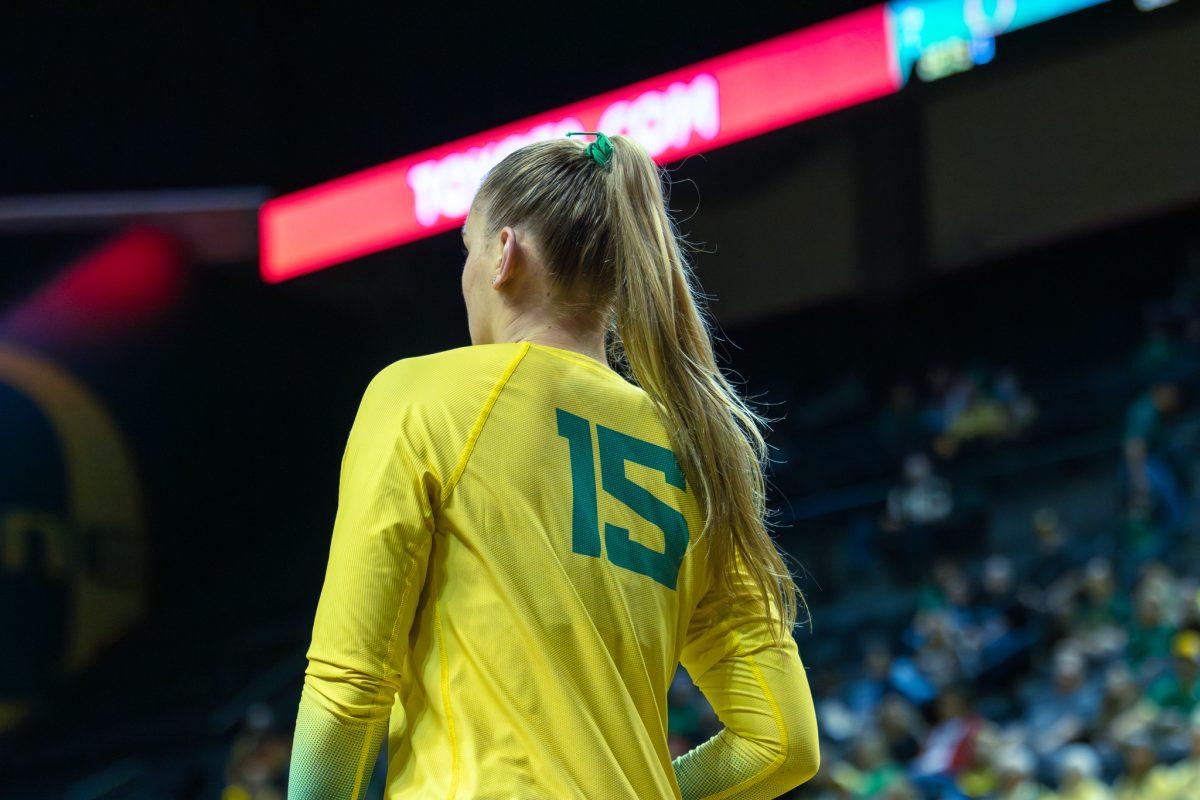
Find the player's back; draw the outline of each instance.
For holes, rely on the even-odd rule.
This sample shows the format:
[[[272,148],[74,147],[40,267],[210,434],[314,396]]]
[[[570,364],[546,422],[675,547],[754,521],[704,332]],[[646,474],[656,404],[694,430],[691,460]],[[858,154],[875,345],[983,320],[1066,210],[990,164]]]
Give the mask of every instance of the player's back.
[[[401,688],[404,713],[393,713],[389,796],[543,797],[670,797],[676,794],[666,734],[666,697],[692,610],[708,584],[702,551],[695,546],[703,521],[650,398],[605,365],[579,353],[536,344],[515,343],[472,347],[396,363],[421,399],[404,412],[415,461],[431,464],[435,533],[410,639],[411,664]]]

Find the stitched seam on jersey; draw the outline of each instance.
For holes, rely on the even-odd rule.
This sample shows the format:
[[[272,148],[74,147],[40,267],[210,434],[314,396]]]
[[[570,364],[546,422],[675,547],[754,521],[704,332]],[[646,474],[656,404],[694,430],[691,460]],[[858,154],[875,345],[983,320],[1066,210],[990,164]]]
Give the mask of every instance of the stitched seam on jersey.
[[[448,736],[450,740],[451,756],[451,782],[447,797],[453,799],[457,793],[457,788],[459,777],[458,749],[453,714],[451,708],[449,683],[448,662],[441,622],[440,603],[435,600],[434,607],[434,621],[435,633],[438,642],[440,669],[440,687],[444,709],[446,716]]]
[[[745,657],[772,711],[782,745],[779,755],[760,773],[715,795],[706,796],[701,800],[722,800],[751,785],[761,782],[778,770],[787,757],[790,745],[788,734],[782,718],[782,714],[774,697],[767,685],[755,658],[752,654],[746,654]],[[737,640],[737,650],[742,650],[742,640],[735,630],[734,635]]]
[[[518,353],[509,364],[489,394],[472,428],[454,471],[451,475],[441,496],[441,503],[445,503],[464,472],[475,445],[490,415],[491,411],[510,378],[529,350],[532,344],[526,341]]]
[[[355,780],[351,795],[351,800],[359,800],[365,770],[365,766],[372,738],[372,730],[374,723],[368,722],[365,727],[366,729],[355,774]]]

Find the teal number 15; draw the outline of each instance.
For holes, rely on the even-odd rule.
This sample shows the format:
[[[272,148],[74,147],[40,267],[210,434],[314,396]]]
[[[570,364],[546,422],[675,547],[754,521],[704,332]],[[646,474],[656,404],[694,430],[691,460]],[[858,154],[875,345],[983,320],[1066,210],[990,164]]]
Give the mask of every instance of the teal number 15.
[[[682,490],[686,488],[684,475],[673,452],[669,449],[596,424],[603,490],[663,532],[664,550],[660,552],[631,539],[629,530],[605,522],[604,543],[608,560],[617,566],[649,577],[673,590],[689,541],[689,530],[683,514],[628,478],[625,471],[626,461],[645,466],[662,473],[667,483]],[[572,517],[572,548],[575,553],[596,557],[601,556],[593,447],[589,420],[557,408],[557,433],[568,440],[573,494]]]

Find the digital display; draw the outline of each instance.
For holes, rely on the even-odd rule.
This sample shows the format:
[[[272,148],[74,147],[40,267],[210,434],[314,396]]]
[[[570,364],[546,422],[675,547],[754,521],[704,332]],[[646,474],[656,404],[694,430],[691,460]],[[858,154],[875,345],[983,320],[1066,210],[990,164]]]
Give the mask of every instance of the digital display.
[[[887,5],[896,39],[900,73],[905,81],[915,71],[924,80],[931,80],[990,61],[995,53],[995,37],[1085,8],[1103,3],[1108,0],[895,0]]]
[[[269,201],[260,211],[260,270],[265,281],[276,282],[459,226],[485,173],[506,154],[527,143],[561,136],[569,131],[598,130],[637,138],[659,162],[671,162],[897,91],[901,84],[890,44],[885,7],[875,6],[642,82]]]
[[[898,91],[914,71],[923,81],[936,79],[989,61],[994,56],[996,36],[1108,0],[899,0],[856,12],[613,91],[268,201],[260,211],[260,271],[265,282],[277,282],[457,227],[463,222],[478,186],[489,169],[510,152],[528,143],[563,136],[566,132],[596,130],[635,137],[660,164],[704,152]]]

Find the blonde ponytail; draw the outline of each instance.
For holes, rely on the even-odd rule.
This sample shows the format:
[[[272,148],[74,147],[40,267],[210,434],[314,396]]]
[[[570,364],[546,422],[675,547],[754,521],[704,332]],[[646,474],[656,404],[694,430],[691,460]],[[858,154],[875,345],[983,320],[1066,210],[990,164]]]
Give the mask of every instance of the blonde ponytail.
[[[488,174],[476,198],[486,206],[492,233],[505,225],[525,224],[538,239],[555,283],[569,302],[583,301],[610,322],[610,355],[658,405],[681,465],[703,508],[713,568],[720,586],[732,592],[734,576],[742,570],[786,630],[794,625],[797,612],[797,587],[766,526],[764,469],[768,452],[761,430],[762,420],[739,395],[716,363],[709,326],[699,305],[693,277],[667,209],[660,172],[643,147],[627,137],[613,136],[610,163],[596,164],[576,141],[560,140],[529,145],[509,155]]]

